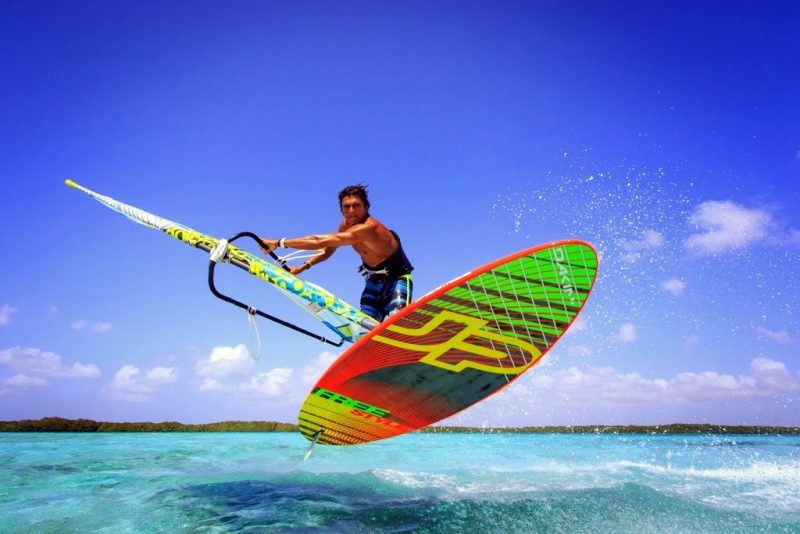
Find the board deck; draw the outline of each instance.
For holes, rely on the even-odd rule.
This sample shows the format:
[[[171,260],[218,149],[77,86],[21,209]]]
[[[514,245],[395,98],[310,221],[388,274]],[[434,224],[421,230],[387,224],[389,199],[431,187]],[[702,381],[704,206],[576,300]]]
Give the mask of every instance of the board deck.
[[[425,427],[458,413],[502,389],[540,361],[568,329],[583,307],[595,281],[598,264],[597,252],[586,242],[571,240],[545,244],[518,252],[463,275],[429,293],[379,325],[341,355],[321,377],[306,399],[299,413],[300,432],[310,440],[320,431],[318,443],[338,445],[359,444],[392,437]]]

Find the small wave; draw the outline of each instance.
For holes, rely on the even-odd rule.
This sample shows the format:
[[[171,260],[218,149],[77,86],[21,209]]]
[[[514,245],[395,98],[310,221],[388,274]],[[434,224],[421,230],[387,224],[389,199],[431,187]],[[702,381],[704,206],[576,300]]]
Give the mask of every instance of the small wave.
[[[724,467],[718,468],[697,468],[693,467],[683,468],[668,466],[662,466],[646,463],[626,461],[619,461],[619,466],[627,468],[635,468],[659,474],[686,477],[723,480],[727,481],[760,483],[773,482],[784,482],[796,484],[800,489],[800,462],[790,462],[783,464],[767,462],[755,462],[747,466],[739,468]]]
[[[551,466],[543,467],[512,472],[500,472],[489,470],[473,470],[448,473],[413,472],[389,469],[378,469],[370,471],[374,477],[385,483],[411,489],[427,489],[454,495],[493,496],[503,498],[517,494],[526,494],[556,490],[568,491],[585,490],[611,487],[619,483],[609,479],[602,480],[587,469],[578,475],[579,470]]]
[[[457,482],[457,478],[449,475],[420,472],[411,472],[389,469],[376,469],[371,471],[374,476],[384,481],[410,488],[427,488],[450,489],[454,488]]]
[[[756,462],[740,468],[724,467],[703,469],[694,467],[682,468],[658,466],[646,463],[624,461],[619,464],[628,469],[636,469],[658,476],[648,484],[720,509],[753,513],[761,516],[800,519],[800,462],[791,462],[784,464],[765,462]]]

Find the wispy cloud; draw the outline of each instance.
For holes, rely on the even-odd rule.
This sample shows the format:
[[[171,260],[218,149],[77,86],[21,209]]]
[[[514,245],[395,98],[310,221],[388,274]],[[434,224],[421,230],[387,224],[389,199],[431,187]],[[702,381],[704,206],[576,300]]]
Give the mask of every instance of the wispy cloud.
[[[8,304],[4,304],[0,306],[0,326],[4,326],[10,324],[12,315],[18,312],[18,309]]]
[[[575,334],[587,330],[587,321],[582,317],[580,316],[573,321],[573,322],[569,327],[566,333],[569,334]]]
[[[18,388],[37,387],[49,385],[49,381],[43,378],[30,376],[20,373],[2,381],[1,384],[5,386],[9,386],[13,388]]]
[[[684,337],[683,339],[682,346],[684,354],[687,354],[693,350],[700,342],[700,336],[695,334],[691,334]]]
[[[759,325],[756,330],[759,335],[776,342],[783,344],[787,343],[791,341],[791,337],[786,330],[773,331]]]
[[[135,402],[145,402],[151,400],[156,392],[165,385],[176,382],[178,378],[176,369],[169,367],[157,367],[149,369],[142,375],[141,371],[137,366],[128,364],[119,369],[115,375],[114,380],[101,391],[102,396],[115,400]]]
[[[226,391],[228,388],[221,383],[218,379],[212,378],[205,378],[200,386],[199,391],[204,392]]]
[[[58,354],[31,347],[25,348],[17,346],[0,351],[0,364],[12,369],[17,375],[3,382],[8,386],[29,386],[34,385],[39,386],[49,384],[51,380],[67,378],[76,379],[91,379],[101,376],[101,370],[94,364],[85,364],[78,362],[74,363],[70,366],[64,365],[61,358]]]
[[[95,333],[106,333],[112,330],[112,323],[102,321],[90,322],[82,319],[71,322],[72,329],[79,331],[84,330],[88,330]]]
[[[580,357],[586,357],[592,355],[593,353],[592,349],[588,346],[584,345],[571,345],[569,348],[570,355]],[[543,362],[548,362],[552,360],[550,358],[546,358]]]
[[[677,296],[683,293],[687,284],[684,281],[677,278],[672,278],[665,281],[660,284],[661,289],[666,292],[671,294]]]
[[[317,381],[333,362],[337,359],[339,355],[326,351],[324,351],[302,368],[301,381],[303,385],[311,385],[317,382]]]
[[[635,240],[621,240],[619,244],[623,252],[622,256],[623,260],[630,262],[636,262],[648,251],[654,250],[663,247],[665,240],[663,234],[655,230],[647,229],[641,239]]]
[[[700,255],[716,254],[747,247],[766,238],[773,223],[772,216],[768,211],[761,209],[750,209],[729,201],[710,201],[699,204],[689,218],[689,223],[695,226],[699,232],[688,237],[684,244],[687,249]]]
[[[622,343],[631,343],[637,339],[637,333],[636,326],[631,323],[626,323],[621,325],[618,332],[614,337],[615,340]]]

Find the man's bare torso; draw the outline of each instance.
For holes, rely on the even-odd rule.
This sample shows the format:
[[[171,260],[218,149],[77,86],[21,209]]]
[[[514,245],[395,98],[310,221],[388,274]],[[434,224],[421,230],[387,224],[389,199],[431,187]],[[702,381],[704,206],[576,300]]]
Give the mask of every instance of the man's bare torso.
[[[353,249],[357,252],[363,261],[368,266],[377,266],[391,256],[396,250],[398,246],[397,240],[390,230],[377,220],[370,216],[363,222],[349,225],[345,219],[340,223],[339,232],[345,232],[357,226],[365,225],[369,229],[362,234],[366,237],[357,243],[352,244]]]

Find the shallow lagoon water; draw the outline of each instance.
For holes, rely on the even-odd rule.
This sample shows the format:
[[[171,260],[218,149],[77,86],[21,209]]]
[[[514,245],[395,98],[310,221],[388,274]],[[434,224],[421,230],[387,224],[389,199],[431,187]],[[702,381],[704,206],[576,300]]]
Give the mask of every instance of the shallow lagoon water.
[[[279,532],[291,530],[385,532],[800,532],[800,436],[641,435],[415,434],[355,447],[317,446],[309,462],[302,461],[308,443],[297,433],[10,433],[0,435],[0,532],[52,532]]]

